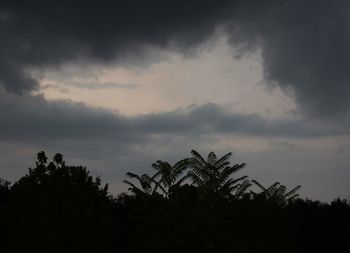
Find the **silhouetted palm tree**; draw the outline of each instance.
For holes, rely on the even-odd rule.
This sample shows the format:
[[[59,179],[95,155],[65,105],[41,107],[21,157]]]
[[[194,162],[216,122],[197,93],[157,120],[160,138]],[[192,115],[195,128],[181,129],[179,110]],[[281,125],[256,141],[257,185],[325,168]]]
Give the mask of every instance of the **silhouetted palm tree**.
[[[187,177],[192,180],[192,184],[201,187],[205,188],[210,190],[227,196],[231,194],[236,191],[234,195],[241,196],[250,185],[249,181],[246,176],[241,177],[237,179],[231,178],[232,174],[244,168],[246,164],[244,163],[231,166],[229,160],[233,154],[231,152],[226,154],[219,159],[218,160],[214,152],[210,152],[206,161],[197,151],[193,150],[191,151],[192,157],[189,161],[190,163],[190,170]],[[242,181],[244,181],[240,184],[237,184]]]

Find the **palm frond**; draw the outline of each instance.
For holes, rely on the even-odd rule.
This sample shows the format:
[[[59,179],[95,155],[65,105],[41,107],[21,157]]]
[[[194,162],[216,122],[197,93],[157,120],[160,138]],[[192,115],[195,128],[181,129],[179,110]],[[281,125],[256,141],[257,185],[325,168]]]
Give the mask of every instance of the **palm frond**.
[[[299,194],[295,194],[287,198],[284,199],[287,201],[291,201],[300,196]]]
[[[191,160],[195,159],[193,160],[197,160],[199,164],[203,167],[204,167],[208,164],[207,163],[204,159],[197,151],[193,150],[191,152],[192,156],[193,154],[193,159],[191,159]]]
[[[175,169],[181,168],[183,167],[187,167],[189,165],[190,161],[190,159],[188,158],[184,158],[186,159],[183,159],[177,162],[172,166],[174,170]]]
[[[296,198],[292,195],[296,195],[298,196],[300,195],[295,193],[302,187],[299,185],[298,186],[294,188],[288,192],[283,196],[285,199],[288,199],[292,197],[292,198]]]
[[[242,196],[245,192],[251,185],[250,181],[247,179],[245,179],[239,186],[236,191],[235,194],[236,197],[238,197]]]
[[[154,164],[153,162],[151,166],[154,168],[154,169],[158,171],[161,170],[162,166],[162,161],[161,160],[157,160]]]
[[[186,168],[180,168],[182,169],[178,168],[180,169],[174,170],[172,171],[171,180],[171,182],[172,184],[176,182],[178,179],[184,172]]]
[[[186,180],[190,178],[188,174],[184,176],[177,181],[174,185],[179,186]]]
[[[258,189],[259,187],[261,191],[264,192],[266,191],[266,188],[258,182],[256,180],[252,180],[252,184],[253,182],[257,187],[258,185]]]
[[[222,164],[226,163],[228,162],[229,164],[228,160],[231,158],[232,154],[231,152],[230,152],[226,154],[219,159],[215,162],[214,166],[218,168],[221,168]]]
[[[158,171],[150,178],[155,179],[161,175],[162,174],[161,171]]]
[[[232,173],[234,173],[242,169],[246,166],[246,163],[241,163],[243,164],[236,164],[233,166],[232,167]]]
[[[214,163],[214,167],[219,171],[220,171],[229,166],[230,164],[230,162],[228,161],[226,162],[225,162],[220,165],[215,165]]]
[[[239,183],[238,182],[248,178],[248,176],[244,175],[246,176],[243,176],[234,180],[233,179],[233,184]]]
[[[233,189],[232,184],[233,180],[231,179],[229,180],[223,185],[221,187],[218,191],[221,193],[226,194],[224,195],[229,195],[232,191]]]
[[[140,183],[142,187],[145,192],[150,192],[152,187],[151,184],[153,180],[146,174],[144,174],[141,176],[141,180]]]
[[[235,168],[227,166],[227,167],[220,172],[218,176],[218,180],[220,184],[226,183],[225,182],[236,170]],[[247,177],[245,176],[241,178],[245,179]]]
[[[191,172],[194,174],[195,174],[201,178],[203,179],[201,180],[207,181],[209,180],[211,176],[210,171],[206,170],[206,168],[204,168],[197,164],[192,164],[192,168]]]
[[[201,186],[205,185],[205,181],[200,178],[202,177],[199,177],[199,176],[195,174],[192,171],[188,173],[188,179],[189,177],[192,181],[192,184],[197,186]]]
[[[127,184],[132,187],[127,188],[129,189],[128,190],[136,194],[141,193],[145,193],[135,185],[129,181],[127,180],[123,180],[123,183]]]
[[[274,184],[269,187],[262,193],[266,194],[264,195],[269,198],[269,197],[274,196],[279,187],[280,183],[279,182],[275,182]]]
[[[131,172],[127,172],[126,175],[127,176],[130,178],[135,178],[139,180],[140,181],[141,180],[140,176]]]
[[[241,169],[245,166],[243,165],[237,165],[239,166],[228,167],[230,166],[225,167],[221,172],[217,172],[216,179],[220,185],[224,184],[232,174]]]
[[[286,187],[284,185],[280,185],[276,190],[274,194],[275,194],[275,196],[279,198],[283,198],[283,194],[284,195],[286,191]]]
[[[127,180],[123,180],[123,183],[127,184],[132,187],[134,188],[138,188],[138,187],[129,181]]]
[[[227,180],[222,186],[220,190],[221,192],[221,189],[224,191],[231,193],[231,192],[236,189],[241,185],[237,184],[235,184],[239,181],[243,180],[247,178],[245,175],[244,177],[235,180],[231,178],[232,179]]]
[[[170,177],[171,179],[171,183],[175,183],[176,181],[183,173],[188,167],[190,162],[188,158],[181,160],[175,164],[172,168]]]
[[[153,179],[153,183],[155,184],[154,190],[153,188],[152,194],[156,193],[159,187],[159,189],[164,193],[162,194],[167,194],[167,193],[166,189],[162,186],[160,181],[158,182],[154,180]]]

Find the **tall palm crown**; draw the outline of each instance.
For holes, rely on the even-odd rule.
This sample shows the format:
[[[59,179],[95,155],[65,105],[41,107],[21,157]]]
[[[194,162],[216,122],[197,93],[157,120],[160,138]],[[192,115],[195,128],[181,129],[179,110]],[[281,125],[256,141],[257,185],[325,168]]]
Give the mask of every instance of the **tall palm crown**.
[[[192,179],[192,184],[201,187],[217,192],[225,194],[231,194],[235,189],[235,195],[242,195],[245,191],[250,185],[249,181],[246,176],[241,177],[237,179],[230,178],[232,174],[244,168],[246,164],[244,163],[231,166],[229,160],[233,154],[231,152],[226,154],[218,159],[214,152],[210,152],[206,161],[197,151],[193,150],[191,151],[192,157],[189,161],[190,163],[190,170],[188,174],[188,178]]]

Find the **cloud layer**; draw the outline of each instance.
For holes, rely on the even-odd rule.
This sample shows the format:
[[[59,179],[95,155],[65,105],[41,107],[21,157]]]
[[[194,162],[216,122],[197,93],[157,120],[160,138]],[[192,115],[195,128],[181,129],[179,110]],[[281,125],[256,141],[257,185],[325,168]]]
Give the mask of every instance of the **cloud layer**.
[[[237,135],[245,136],[301,138],[308,137],[318,137],[334,135],[345,135],[350,133],[346,125],[334,123],[327,121],[313,120],[297,117],[286,119],[265,119],[256,114],[241,114],[232,112],[222,107],[211,103],[199,106],[195,105],[174,111],[140,115],[128,117],[110,112],[106,109],[92,108],[84,104],[61,100],[47,102],[42,96],[27,96],[7,95],[2,94],[0,102],[0,141],[19,141],[23,142],[50,141],[66,139],[71,140],[111,140],[123,142],[141,142],[148,141],[147,137],[154,135],[163,135],[190,136],[197,137],[209,134]]]
[[[265,78],[288,90],[294,91],[298,104],[308,113],[318,116],[329,116],[347,111],[350,105],[349,98],[350,92],[348,68],[350,64],[350,30],[349,1],[308,1],[296,0],[294,1],[262,1],[258,9],[258,4],[253,4],[246,6],[232,28],[231,33],[233,46],[238,42],[262,47]]]
[[[339,114],[349,109],[349,84],[350,78],[346,71],[350,62],[350,25],[348,12],[350,3],[344,0],[334,1],[311,0],[306,2],[301,0],[289,1],[276,0],[260,1],[175,1],[166,3],[162,1],[109,1],[60,1],[55,3],[44,1],[13,1],[0,4],[0,28],[2,36],[0,43],[0,82],[7,91],[18,93],[25,93],[38,87],[38,81],[28,73],[31,68],[48,68],[71,62],[89,62],[93,64],[119,63],[127,60],[135,64],[147,64],[160,59],[147,56],[147,50],[151,48],[163,48],[189,54],[193,53],[195,48],[212,36],[216,28],[220,27],[229,34],[233,46],[244,51],[262,47],[265,78],[270,81],[294,93],[302,109],[309,114],[320,116]]]

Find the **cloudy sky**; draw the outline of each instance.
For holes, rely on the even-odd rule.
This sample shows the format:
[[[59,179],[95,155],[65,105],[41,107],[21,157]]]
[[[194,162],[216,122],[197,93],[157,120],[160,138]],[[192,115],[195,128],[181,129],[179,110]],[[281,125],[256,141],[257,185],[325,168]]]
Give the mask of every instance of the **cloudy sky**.
[[[50,157],[57,152],[63,153],[68,163],[85,165],[96,175],[110,183],[110,190],[115,194],[127,189],[121,183],[127,171],[150,172],[150,164],[159,159],[174,162],[189,155],[192,148],[204,155],[213,150],[219,155],[233,151],[233,163],[247,162],[248,166],[244,173],[266,185],[278,181],[289,187],[302,185],[301,196],[328,201],[337,197],[350,198],[350,85],[350,2],[345,0],[282,0],[173,1],[64,1],[4,1],[0,2],[0,177],[15,181],[33,165],[37,151],[45,150]]]

